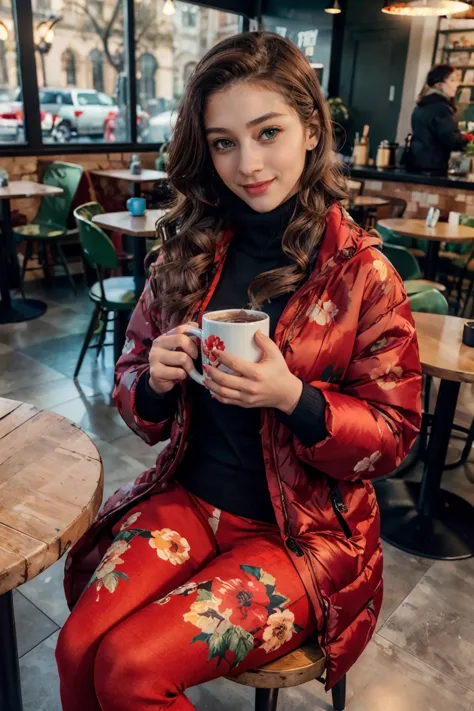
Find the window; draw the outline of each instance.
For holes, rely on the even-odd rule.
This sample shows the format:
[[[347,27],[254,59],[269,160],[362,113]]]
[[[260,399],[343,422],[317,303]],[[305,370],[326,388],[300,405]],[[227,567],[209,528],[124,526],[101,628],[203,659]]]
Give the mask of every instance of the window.
[[[158,7],[150,5],[148,16],[144,14],[141,0],[135,0],[137,44],[136,49],[139,90],[137,97],[139,104],[137,116],[138,136],[140,141],[160,143],[170,139],[175,121],[175,108],[192,73],[200,58],[213,46],[225,37],[241,31],[241,16],[174,0],[176,10],[175,14],[170,16],[163,13],[163,2],[158,3]]]
[[[66,85],[74,86],[76,83],[76,63],[75,56],[72,50],[68,49],[62,55],[63,70],[65,73],[65,81]]]
[[[17,51],[16,28],[10,0],[2,0],[0,7],[0,144],[16,144],[24,142],[23,113],[23,106],[17,66],[18,57]]]
[[[123,91],[127,74],[127,39],[122,0],[51,0],[52,12],[33,15],[34,31],[35,35],[38,83],[40,88],[40,106],[52,114],[54,125],[44,124],[42,134],[44,143],[96,144],[114,142],[126,142],[130,141],[128,89]],[[41,92],[50,92],[47,102],[42,100]]]
[[[104,92],[104,82],[103,59],[103,55],[101,51],[95,48],[89,53],[89,60],[91,64],[92,70],[92,84],[94,89],[100,92]]]

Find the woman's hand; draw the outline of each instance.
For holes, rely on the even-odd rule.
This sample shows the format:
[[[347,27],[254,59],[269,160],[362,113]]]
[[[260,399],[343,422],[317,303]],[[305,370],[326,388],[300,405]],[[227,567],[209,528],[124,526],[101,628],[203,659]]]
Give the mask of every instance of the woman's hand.
[[[237,372],[241,376],[228,374],[210,365],[203,367],[206,375],[205,383],[214,398],[224,404],[237,405],[246,408],[276,408],[288,414],[292,413],[301,397],[302,389],[302,382],[290,372],[281,352],[275,343],[258,330],[255,336],[255,343],[263,352],[261,360],[257,363],[250,363],[245,360],[214,349],[213,352],[219,362]]]
[[[182,325],[165,334],[160,336],[154,340],[149,356],[150,370],[150,377],[149,382],[150,386],[156,393],[161,394],[171,391],[175,384],[187,378],[188,373],[194,368],[193,359],[198,358],[198,348],[189,336],[185,335],[185,331],[192,327],[197,328],[198,324],[193,322]]]

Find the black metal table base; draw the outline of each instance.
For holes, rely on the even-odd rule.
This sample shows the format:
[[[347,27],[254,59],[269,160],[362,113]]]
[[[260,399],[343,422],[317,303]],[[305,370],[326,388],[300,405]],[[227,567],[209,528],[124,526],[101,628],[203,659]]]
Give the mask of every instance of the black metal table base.
[[[412,554],[434,559],[453,560],[468,558],[474,555],[474,507],[456,494],[440,489],[430,515],[425,515],[417,511],[416,505],[420,498],[421,483],[391,479],[376,484],[377,497],[381,511],[381,532],[382,538],[398,548]]]
[[[0,596],[0,707],[1,711],[22,711],[23,707],[22,705],[19,664],[14,620],[12,592],[7,592]]]
[[[459,382],[442,380],[440,386],[431,428],[431,434],[425,460],[425,467],[421,483],[387,480],[376,483],[376,492],[381,514],[382,539],[407,552],[429,558],[444,560],[454,560],[474,556],[474,507],[460,497],[440,488],[456,407],[460,386]]]
[[[438,261],[439,258],[440,242],[436,241],[428,241],[428,247],[425,259],[424,274],[424,278],[431,281],[436,281]]]
[[[10,299],[9,307],[0,302],[0,324],[13,323],[26,321],[38,318],[46,312],[47,308],[47,304],[42,301],[34,299]]]

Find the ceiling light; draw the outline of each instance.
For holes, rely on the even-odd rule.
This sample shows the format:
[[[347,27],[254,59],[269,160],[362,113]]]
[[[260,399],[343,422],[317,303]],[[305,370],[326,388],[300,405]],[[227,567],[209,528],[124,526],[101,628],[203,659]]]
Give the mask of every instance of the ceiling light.
[[[329,14],[340,14],[342,11],[339,1],[340,0],[332,0],[325,9],[325,12]]]
[[[395,15],[416,16],[443,16],[455,14],[463,12],[472,8],[471,3],[463,0],[408,0],[401,2],[386,0],[384,7],[382,8],[382,12]]]
[[[175,4],[174,6],[173,0],[165,0],[163,11],[164,14],[169,16],[173,15],[176,11]]]

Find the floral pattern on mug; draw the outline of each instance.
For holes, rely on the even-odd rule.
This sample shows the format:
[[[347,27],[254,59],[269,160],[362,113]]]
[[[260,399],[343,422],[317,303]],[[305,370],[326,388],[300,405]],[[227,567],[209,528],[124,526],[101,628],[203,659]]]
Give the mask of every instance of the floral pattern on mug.
[[[302,632],[303,628],[295,623],[293,613],[285,608],[291,601],[276,590],[276,579],[257,566],[240,565],[241,574],[237,577],[227,580],[218,578],[198,584],[190,583],[179,588],[165,598],[156,603],[162,605],[170,601],[172,595],[180,594],[186,596],[196,593],[196,600],[191,603],[189,610],[183,616],[184,621],[193,625],[199,632],[192,638],[191,643],[203,642],[209,647],[208,662],[217,659],[217,666],[224,660],[231,669],[243,661],[252,649],[262,647],[267,652],[273,652],[292,638],[293,634]]]
[[[211,365],[215,365],[219,361],[218,356],[212,352],[214,348],[220,351],[225,351],[225,345],[223,341],[217,336],[211,334],[208,338],[203,341],[202,348],[204,355],[208,360]]]

